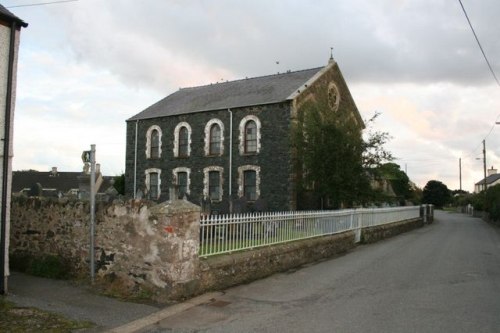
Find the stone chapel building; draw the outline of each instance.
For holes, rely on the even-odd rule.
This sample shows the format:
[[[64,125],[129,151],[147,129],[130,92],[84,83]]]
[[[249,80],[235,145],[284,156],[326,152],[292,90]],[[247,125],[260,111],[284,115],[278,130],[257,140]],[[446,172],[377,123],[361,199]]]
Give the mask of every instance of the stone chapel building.
[[[127,120],[126,169],[125,175],[126,194],[132,197],[142,196],[154,200],[163,201],[169,199],[169,188],[175,186],[180,194],[196,204],[204,206],[209,203],[209,211],[221,213],[255,210],[276,211],[297,209],[296,176],[293,166],[293,153],[291,145],[291,129],[301,105],[308,101],[314,101],[319,92],[328,97],[328,104],[332,111],[351,119],[361,130],[364,124],[337,63],[331,58],[327,66],[297,71],[181,89],[154,104]]]

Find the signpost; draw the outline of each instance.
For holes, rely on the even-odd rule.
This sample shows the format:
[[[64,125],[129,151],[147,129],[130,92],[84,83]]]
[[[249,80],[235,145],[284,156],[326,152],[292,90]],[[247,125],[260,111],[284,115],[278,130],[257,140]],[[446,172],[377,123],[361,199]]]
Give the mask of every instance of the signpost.
[[[82,156],[82,161],[85,163],[90,163],[90,194],[89,192],[90,200],[90,271],[91,283],[94,284],[95,274],[95,169],[96,159],[95,157],[96,153],[95,144],[91,144],[91,150],[87,151],[83,151]]]

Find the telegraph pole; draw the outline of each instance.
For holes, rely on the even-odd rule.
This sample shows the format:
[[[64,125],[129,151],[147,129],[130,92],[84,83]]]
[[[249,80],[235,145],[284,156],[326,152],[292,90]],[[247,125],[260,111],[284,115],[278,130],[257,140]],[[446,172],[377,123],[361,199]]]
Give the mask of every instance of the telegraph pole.
[[[459,188],[461,192],[462,190],[462,175],[461,162],[461,158],[459,158],[459,181],[460,186]]]
[[[483,160],[484,178],[484,190],[486,194],[487,185],[486,176],[486,155],[485,140],[482,141],[483,145]]]

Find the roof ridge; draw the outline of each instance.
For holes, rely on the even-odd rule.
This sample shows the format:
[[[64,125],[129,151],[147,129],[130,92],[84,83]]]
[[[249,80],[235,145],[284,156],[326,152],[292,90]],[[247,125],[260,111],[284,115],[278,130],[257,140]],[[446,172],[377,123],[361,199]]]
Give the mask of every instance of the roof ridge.
[[[197,86],[187,87],[180,88],[180,90],[186,90],[198,88],[207,87],[221,84],[220,85],[237,82],[242,81],[271,77],[276,76],[286,75],[296,73],[314,70],[318,70],[324,67],[322,66],[318,67],[315,67],[307,69],[298,70],[292,71],[287,71],[282,73],[270,74],[260,76],[252,77],[247,77],[228,81],[211,83]]]

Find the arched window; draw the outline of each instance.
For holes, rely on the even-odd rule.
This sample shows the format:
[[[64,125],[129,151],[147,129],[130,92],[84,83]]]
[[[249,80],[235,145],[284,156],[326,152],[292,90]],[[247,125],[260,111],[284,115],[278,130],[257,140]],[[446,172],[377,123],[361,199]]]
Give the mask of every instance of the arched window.
[[[191,129],[190,125],[186,122],[182,122],[176,125],[174,132],[174,157],[186,157],[190,156],[191,148],[190,150],[191,142]]]
[[[261,125],[260,121],[257,116],[251,115],[247,115],[240,121],[239,130],[240,128],[239,143],[239,147],[240,155],[251,154],[257,154],[260,152],[261,144],[261,135],[260,131],[261,129]]]
[[[159,142],[159,134],[158,130],[154,129],[151,133],[151,143],[150,154],[151,158],[158,158],[160,157],[159,150],[160,147]]]
[[[223,168],[218,166],[210,166],[203,169],[204,174],[204,187],[203,191],[205,199],[209,199],[214,202],[222,201],[223,191]]]
[[[204,150],[206,156],[219,156],[223,155],[224,147],[224,126],[221,120],[214,118],[207,122],[205,126],[205,143]]]
[[[173,176],[173,184],[177,186],[179,198],[183,198],[185,194],[188,195],[190,194],[190,178],[191,170],[190,168],[182,167],[177,167],[172,170]]]
[[[156,125],[152,125],[147,131],[146,136],[146,158],[151,159],[157,159],[161,157],[161,139],[162,133],[160,127]]]
[[[179,139],[178,156],[183,157],[187,157],[188,155],[188,145],[189,135],[188,131],[186,127],[181,127],[179,131]]]
[[[244,135],[244,152],[247,153],[253,153],[257,152],[257,127],[255,121],[251,120],[250,120],[245,124]]]
[[[209,155],[219,155],[221,151],[221,130],[219,125],[217,124],[213,124],[210,128],[210,140],[209,151]]]

